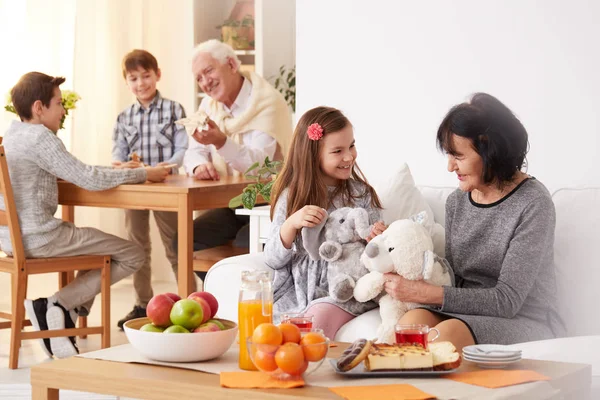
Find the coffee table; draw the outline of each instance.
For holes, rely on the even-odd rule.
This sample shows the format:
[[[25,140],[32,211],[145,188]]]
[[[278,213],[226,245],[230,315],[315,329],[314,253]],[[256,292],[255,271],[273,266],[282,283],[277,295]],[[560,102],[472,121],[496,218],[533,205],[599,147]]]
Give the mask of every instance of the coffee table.
[[[35,366],[31,370],[32,400],[58,400],[60,389],[136,398],[163,400],[190,398],[197,399],[222,399],[241,398],[245,400],[280,399],[342,399],[325,387],[310,386],[294,389],[274,389],[270,390],[254,389],[229,389],[220,387],[218,375],[183,369],[141,364],[123,363],[74,357]],[[570,398],[584,399],[588,398],[591,385],[591,365],[533,360],[522,360],[515,369],[531,369],[550,377],[552,387],[560,391],[560,398]],[[338,347],[331,348],[329,353],[330,357],[338,357],[347,344],[342,344]],[[472,363],[464,362],[458,371],[466,371],[478,369]],[[531,397],[524,393],[523,398]]]

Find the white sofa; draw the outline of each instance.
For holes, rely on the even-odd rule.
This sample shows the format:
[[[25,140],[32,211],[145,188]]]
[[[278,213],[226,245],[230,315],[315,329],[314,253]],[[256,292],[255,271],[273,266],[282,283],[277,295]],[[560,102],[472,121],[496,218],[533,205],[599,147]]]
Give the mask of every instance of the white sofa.
[[[557,218],[555,238],[555,260],[558,277],[558,296],[561,313],[568,326],[568,339],[564,339],[518,344],[525,357],[592,364],[593,374],[593,398],[600,398],[600,318],[598,318],[598,297],[592,295],[600,289],[600,262],[596,253],[600,248],[600,188],[565,189],[558,189],[553,195]],[[262,253],[234,257],[223,260],[210,269],[206,278],[205,289],[215,295],[220,301],[219,315],[223,318],[237,320],[237,303],[241,271],[252,268],[265,269]],[[360,337],[376,337],[376,329],[380,322],[379,310],[375,309],[356,318],[346,324],[338,332],[334,340],[351,342]],[[444,224],[445,200],[454,188],[419,187],[431,209],[436,222]]]

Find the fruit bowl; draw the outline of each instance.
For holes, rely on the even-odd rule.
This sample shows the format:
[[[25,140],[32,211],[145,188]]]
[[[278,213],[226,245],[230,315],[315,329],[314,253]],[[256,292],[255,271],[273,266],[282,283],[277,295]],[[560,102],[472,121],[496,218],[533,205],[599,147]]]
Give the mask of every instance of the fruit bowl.
[[[304,377],[318,369],[326,358],[329,348],[329,339],[324,337],[324,342],[319,343],[305,344],[287,343],[279,345],[263,344],[254,343],[251,338],[247,338],[247,347],[250,358],[256,367],[261,371],[268,374],[277,379],[283,380],[296,378],[300,376]]]
[[[124,330],[129,341],[136,350],[146,357],[154,360],[168,362],[195,362],[213,359],[223,355],[235,341],[238,329],[237,324],[231,321],[223,319],[217,319],[225,326],[224,330],[207,332],[185,333],[168,333],[140,331],[141,327],[150,322],[149,318],[137,318],[124,323]]]

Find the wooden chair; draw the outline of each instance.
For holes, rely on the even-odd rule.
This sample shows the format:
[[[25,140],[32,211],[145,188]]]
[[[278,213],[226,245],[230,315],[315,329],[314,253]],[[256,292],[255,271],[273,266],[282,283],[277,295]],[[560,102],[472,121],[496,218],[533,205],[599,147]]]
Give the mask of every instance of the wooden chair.
[[[226,258],[249,253],[249,248],[244,248],[236,247],[231,243],[224,245],[215,247],[204,250],[194,252],[193,269],[195,271],[207,272],[214,264]]]
[[[13,257],[0,257],[0,272],[7,272],[11,274],[11,313],[0,312],[0,318],[11,321],[0,323],[0,329],[11,328],[11,333],[9,360],[9,369],[16,369],[18,365],[18,355],[22,340],[93,334],[101,334],[102,349],[110,346],[110,256],[86,256],[34,259],[29,259],[25,257],[20,228],[4,150],[4,146],[0,145],[0,194],[4,197],[5,211],[0,210],[0,226],[8,226],[13,250]],[[76,270],[91,270],[101,268],[101,277],[102,309],[101,326],[95,327],[81,327],[69,329],[35,332],[23,331],[23,327],[31,325],[30,321],[25,319],[24,301],[27,295],[28,276],[35,274],[52,273],[56,272],[60,274],[60,286],[65,285]]]

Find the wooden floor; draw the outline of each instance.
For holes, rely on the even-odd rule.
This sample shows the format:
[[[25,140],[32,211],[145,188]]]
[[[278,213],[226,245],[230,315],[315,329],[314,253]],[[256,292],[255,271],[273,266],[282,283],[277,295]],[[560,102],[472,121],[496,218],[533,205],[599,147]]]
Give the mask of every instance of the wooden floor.
[[[19,398],[16,392],[14,396],[9,396],[1,389],[5,385],[29,384],[29,370],[31,366],[50,361],[42,350],[38,340],[32,340],[24,341],[19,355],[19,369],[15,370],[8,369],[8,358],[10,334],[10,329],[0,330],[0,399]],[[133,288],[131,279],[127,279],[112,286],[111,297],[112,301],[111,314],[111,346],[128,343],[125,334],[117,328],[116,322],[132,309],[134,300]],[[34,276],[30,279],[28,298],[46,297],[53,294],[52,289],[57,287],[57,278],[51,274]],[[10,274],[0,273],[0,311],[10,311]],[[93,335],[84,340],[78,339],[79,348],[81,352],[86,352],[100,349],[100,335]],[[176,282],[153,282],[154,293],[177,292]],[[94,307],[89,318],[92,325],[100,322],[100,307]]]

